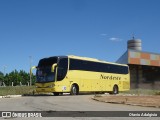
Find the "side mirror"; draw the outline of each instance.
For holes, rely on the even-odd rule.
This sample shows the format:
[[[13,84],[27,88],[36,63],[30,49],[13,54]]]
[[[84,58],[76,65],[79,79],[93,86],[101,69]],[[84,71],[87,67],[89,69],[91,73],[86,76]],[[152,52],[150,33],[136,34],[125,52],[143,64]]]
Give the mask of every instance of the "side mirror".
[[[37,66],[34,66],[30,68],[30,75],[32,75],[32,70],[37,68]]]
[[[56,65],[57,67],[57,63],[54,63],[51,68],[51,72],[54,72],[55,70]]]

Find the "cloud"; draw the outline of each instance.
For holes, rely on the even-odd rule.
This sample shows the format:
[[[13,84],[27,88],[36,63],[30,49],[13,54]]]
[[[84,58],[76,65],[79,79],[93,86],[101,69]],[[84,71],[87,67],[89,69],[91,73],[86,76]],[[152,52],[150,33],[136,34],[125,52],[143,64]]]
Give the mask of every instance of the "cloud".
[[[123,40],[120,38],[113,37],[109,38],[110,41],[119,42]]]
[[[99,35],[103,36],[107,36],[107,34],[103,33]]]

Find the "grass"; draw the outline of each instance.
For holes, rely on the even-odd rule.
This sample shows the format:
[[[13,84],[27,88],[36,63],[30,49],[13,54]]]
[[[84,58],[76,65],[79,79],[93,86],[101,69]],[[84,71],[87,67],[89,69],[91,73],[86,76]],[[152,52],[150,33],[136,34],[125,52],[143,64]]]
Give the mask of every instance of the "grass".
[[[0,87],[0,96],[11,95],[19,95],[30,94],[34,91],[32,90],[35,90],[35,86],[12,86],[14,87],[10,86],[6,86],[8,87]]]
[[[142,95],[160,95],[160,90],[144,89],[131,89],[130,91],[120,92],[122,93],[126,94],[124,93],[129,94]]]

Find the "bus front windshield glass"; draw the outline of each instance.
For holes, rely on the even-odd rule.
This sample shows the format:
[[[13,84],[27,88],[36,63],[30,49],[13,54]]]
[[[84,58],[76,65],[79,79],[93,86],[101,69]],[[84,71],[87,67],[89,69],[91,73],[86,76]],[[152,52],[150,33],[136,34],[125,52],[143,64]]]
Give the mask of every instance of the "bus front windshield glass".
[[[43,67],[45,68],[41,67],[43,68],[38,68],[37,71],[36,76],[37,80],[36,78],[37,82],[54,82],[55,81],[54,77],[55,79],[54,75],[55,77],[55,72],[51,72],[51,67]]]
[[[36,82],[42,83],[43,82],[54,82],[55,80],[55,70],[53,73],[51,70],[53,64],[56,63],[57,63],[57,57],[53,57],[51,58],[46,58],[39,61],[38,67],[36,73]]]

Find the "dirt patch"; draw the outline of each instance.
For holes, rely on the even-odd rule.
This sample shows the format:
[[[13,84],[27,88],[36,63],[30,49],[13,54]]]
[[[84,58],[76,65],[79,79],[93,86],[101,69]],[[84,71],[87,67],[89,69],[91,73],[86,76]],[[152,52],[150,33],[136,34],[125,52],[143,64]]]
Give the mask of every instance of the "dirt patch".
[[[120,104],[135,105],[141,106],[154,107],[160,108],[160,96],[129,96],[113,95],[108,95],[106,96],[94,96],[93,99],[98,101],[110,103]]]

